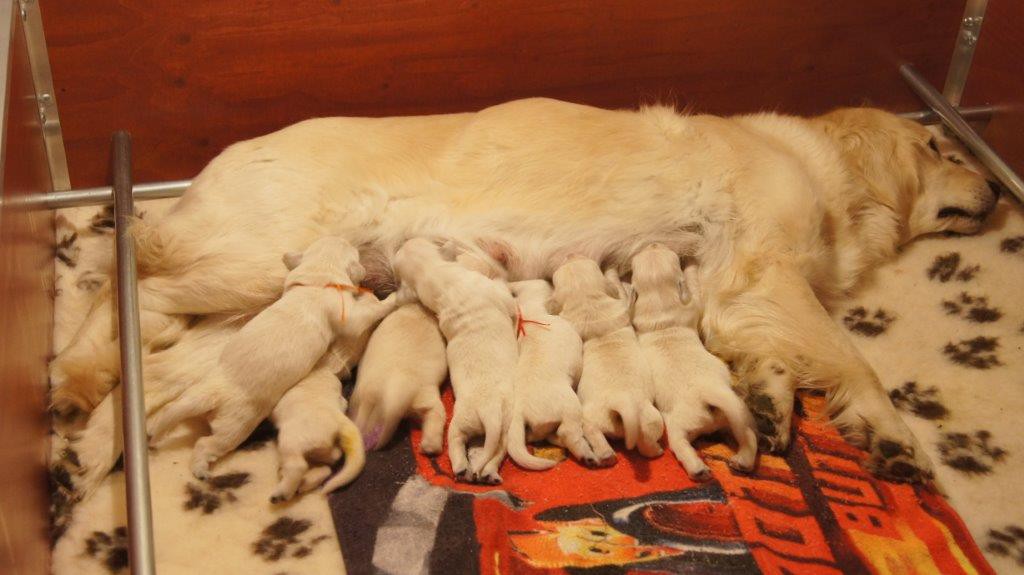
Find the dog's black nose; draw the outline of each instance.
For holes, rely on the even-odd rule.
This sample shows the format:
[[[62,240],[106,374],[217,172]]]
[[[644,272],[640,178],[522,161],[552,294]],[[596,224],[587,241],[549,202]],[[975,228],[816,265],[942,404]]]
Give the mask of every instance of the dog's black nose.
[[[987,180],[988,186],[995,196],[996,199],[998,199],[1003,191],[1004,187],[1000,182],[993,180]]]

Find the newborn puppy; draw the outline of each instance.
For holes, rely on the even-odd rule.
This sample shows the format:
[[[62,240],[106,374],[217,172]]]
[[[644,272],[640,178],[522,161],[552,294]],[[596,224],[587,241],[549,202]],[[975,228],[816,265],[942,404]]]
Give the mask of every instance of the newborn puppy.
[[[226,345],[213,372],[162,409],[150,421],[150,434],[155,440],[178,423],[188,418],[204,416],[210,424],[212,434],[199,439],[194,448],[190,469],[198,479],[209,475],[209,466],[241,443],[263,418],[269,415],[284,393],[310,372],[337,336],[344,341],[358,341],[396,306],[398,296],[393,294],[383,301],[361,293],[357,287],[364,273],[355,248],[341,238],[325,237],[315,242],[302,254],[286,254],[283,259],[290,272],[286,278],[284,295],[244,326]]]
[[[629,317],[629,301],[621,283],[615,275],[603,276],[596,262],[581,256],[573,256],[558,268],[553,275],[554,292],[550,301],[551,310],[569,321],[576,329],[583,341],[583,366],[577,394],[583,407],[584,421],[591,424],[607,436],[624,437],[627,449],[637,448],[645,457],[657,457],[663,452],[659,442],[664,428],[661,416],[653,404],[653,391],[649,371],[642,357],[638,341]],[[598,434],[587,434],[587,439],[599,457],[611,456],[608,452],[597,447],[603,443],[594,437]]]
[[[323,362],[285,393],[273,411],[271,418],[278,428],[277,445],[281,461],[280,480],[271,497],[273,503],[289,500],[298,492],[306,492],[321,484],[331,473],[331,466],[345,453],[345,462],[338,474],[324,485],[322,491],[328,493],[351,482],[361,471],[365,463],[365,454],[361,435],[355,425],[345,414],[346,405],[341,390],[341,382],[330,367]],[[315,464],[311,469],[310,462]]]
[[[422,420],[423,433],[420,447],[425,454],[434,455],[441,452],[446,413],[440,397],[440,388],[447,374],[447,365],[445,341],[439,329],[437,318],[419,303],[403,305],[384,319],[370,337],[357,374],[356,384],[350,401],[356,424],[366,438],[368,448],[374,449],[387,444],[400,421],[409,414],[414,414]]]
[[[497,471],[504,457],[503,433],[506,428],[513,390],[513,379],[517,358],[517,347],[513,321],[516,315],[514,300],[506,285],[444,258],[436,244],[422,238],[416,238],[406,242],[397,252],[392,263],[404,288],[411,289],[423,304],[436,314],[440,328],[447,341],[446,356],[456,402],[447,435],[449,456],[455,474],[465,480],[495,483],[502,481]],[[483,451],[476,464],[470,465],[467,454],[467,439],[483,434],[485,439]]]
[[[598,456],[584,438],[581,403],[574,392],[582,368],[583,344],[574,327],[563,318],[548,314],[546,307],[552,289],[546,280],[528,280],[509,284],[519,309],[517,325],[519,352],[514,384],[514,400],[506,444],[510,457],[519,465],[532,471],[552,468],[557,462],[531,455],[526,446],[527,441],[549,440],[568,449],[575,457],[588,465],[595,466],[602,460],[615,456],[600,431],[591,430],[590,437],[599,437]],[[525,431],[527,425],[530,430],[528,436]]]
[[[729,461],[730,467],[746,472],[754,467],[757,450],[757,440],[752,418],[745,405],[732,389],[730,371],[724,363],[705,349],[696,330],[699,317],[698,286],[695,266],[688,267],[685,274],[681,268],[678,254],[659,244],[653,244],[632,257],[632,283],[637,295],[633,318],[643,353],[652,371],[656,405],[664,417],[670,447],[691,478],[704,481],[710,477],[710,471],[690,443],[698,437],[728,425],[738,444],[738,452]]]

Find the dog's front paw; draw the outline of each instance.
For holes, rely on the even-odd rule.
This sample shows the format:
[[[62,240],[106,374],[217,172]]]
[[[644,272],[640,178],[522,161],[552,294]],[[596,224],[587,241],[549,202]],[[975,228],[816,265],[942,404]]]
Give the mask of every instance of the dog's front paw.
[[[913,444],[879,434],[874,434],[869,445],[869,456],[865,465],[871,473],[881,478],[893,481],[914,483],[929,481],[934,477],[931,463],[921,449]]]

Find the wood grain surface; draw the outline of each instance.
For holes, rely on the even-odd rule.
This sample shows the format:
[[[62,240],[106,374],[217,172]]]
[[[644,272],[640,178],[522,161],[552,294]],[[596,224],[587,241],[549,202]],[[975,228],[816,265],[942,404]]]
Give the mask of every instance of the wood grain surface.
[[[277,129],[304,118],[332,115],[389,115],[471,110],[520,97],[547,96],[604,106],[631,107],[642,101],[669,101],[701,111],[725,113],[771,110],[810,114],[841,105],[873,104],[900,110],[920,109],[920,102],[904,87],[896,69],[900,61],[912,61],[934,83],[942,85],[964,4],[954,0],[717,0],[639,0],[629,1],[587,0],[478,1],[342,0],[214,0],[186,3],[179,0],[41,0],[74,187],[106,184],[110,132],[124,127],[134,133],[138,182],[190,177],[227,144]]]
[[[46,362],[51,349],[53,306],[54,232],[52,211],[26,212],[0,206],[0,325],[3,331],[0,341],[0,536],[0,574],[34,575],[49,572],[48,507],[46,464],[49,428],[46,405],[47,377]],[[3,196],[5,200],[25,194],[49,191],[49,173],[39,125],[33,85],[21,28],[15,26],[4,128]]]

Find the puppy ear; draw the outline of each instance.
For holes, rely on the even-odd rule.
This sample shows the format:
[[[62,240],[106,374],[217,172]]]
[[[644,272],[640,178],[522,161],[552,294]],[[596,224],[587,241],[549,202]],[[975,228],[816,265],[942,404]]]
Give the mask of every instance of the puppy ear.
[[[346,272],[353,284],[357,285],[360,284],[365,277],[366,273],[365,267],[357,260],[353,260],[347,267]]]
[[[439,246],[439,252],[444,259],[450,261],[455,261],[460,252],[457,242],[453,239],[449,239]]]
[[[616,270],[612,268],[610,268],[604,272],[605,280],[605,290],[606,294],[613,298],[620,299],[625,299],[626,295],[626,291]]]
[[[303,257],[303,252],[287,252],[282,257],[282,261],[289,271],[293,270],[301,264]]]
[[[547,312],[552,315],[556,315],[560,314],[564,306],[564,299],[560,291],[556,289],[547,300],[546,305]]]

